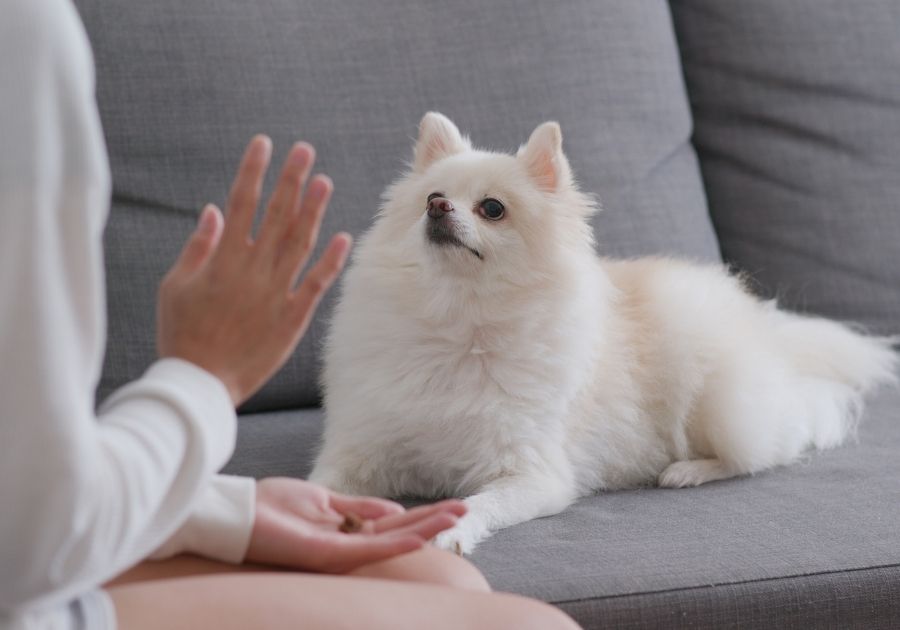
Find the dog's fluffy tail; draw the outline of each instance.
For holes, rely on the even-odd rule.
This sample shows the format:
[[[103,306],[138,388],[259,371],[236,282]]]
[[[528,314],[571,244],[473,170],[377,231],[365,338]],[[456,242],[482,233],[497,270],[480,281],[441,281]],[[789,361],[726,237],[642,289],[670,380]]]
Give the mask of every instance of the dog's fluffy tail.
[[[772,314],[777,320],[778,342],[788,355],[790,363],[799,375],[812,432],[812,444],[819,449],[839,445],[848,435],[854,432],[863,408],[863,396],[878,385],[897,383],[897,372],[900,356],[894,348],[900,341],[900,337],[878,337],[865,335],[847,325],[824,319],[796,315],[772,310]]]
[[[863,394],[879,385],[896,382],[899,355],[892,347],[900,342],[900,337],[882,337],[868,336],[844,324],[829,320],[775,311],[779,341],[790,354],[794,366],[802,374],[842,383]]]

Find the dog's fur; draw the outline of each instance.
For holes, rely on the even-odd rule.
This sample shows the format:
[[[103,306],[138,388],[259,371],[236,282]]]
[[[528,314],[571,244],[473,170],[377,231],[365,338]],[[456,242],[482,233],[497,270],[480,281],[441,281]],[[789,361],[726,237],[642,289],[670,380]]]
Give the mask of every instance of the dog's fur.
[[[437,540],[439,545],[467,552],[493,531],[525,520],[560,512],[580,495],[655,483],[665,487],[691,486],[795,462],[806,449],[835,447],[853,432],[866,390],[893,379],[897,360],[889,339],[866,337],[837,322],[786,313],[754,298],[725,269],[659,258],[618,261],[597,258],[588,220],[596,205],[575,186],[555,122],[541,124],[515,156],[475,150],[446,117],[431,112],[423,118],[411,171],[387,190],[380,214],[357,248],[330,331],[323,381],[327,414],[323,447],[311,478],[342,492],[388,496],[466,496],[470,513]],[[478,204],[487,197],[501,200],[507,212],[495,222],[478,214]],[[429,194],[438,193],[455,207],[439,220],[426,215]],[[429,237],[435,221],[442,222],[442,240]]]

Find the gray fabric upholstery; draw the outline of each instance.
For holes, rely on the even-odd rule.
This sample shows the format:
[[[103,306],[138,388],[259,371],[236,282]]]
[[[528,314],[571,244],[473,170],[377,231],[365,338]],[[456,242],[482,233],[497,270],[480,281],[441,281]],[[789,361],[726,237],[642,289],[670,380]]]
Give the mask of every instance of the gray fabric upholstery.
[[[858,442],[812,456],[806,462],[746,478],[733,479],[684,490],[652,488],[587,497],[561,514],[524,523],[502,531],[478,547],[472,557],[496,589],[530,595],[560,605],[588,628],[739,628],[806,627],[864,628],[895,627],[900,614],[900,485],[900,390],[883,391],[870,405],[860,428]],[[226,470],[237,475],[307,475],[321,428],[320,410],[245,415],[240,421],[238,450]]]
[[[337,190],[323,230],[347,229],[358,234],[369,225],[384,187],[397,176],[409,158],[418,120],[428,109],[447,113],[481,145],[511,150],[526,140],[534,125],[551,118],[561,121],[572,166],[586,190],[601,194],[607,210],[596,219],[602,251],[612,254],[672,253],[708,260],[719,259],[694,154],[689,144],[691,125],[667,4],[577,0],[561,10],[537,1],[455,2],[396,0],[374,4],[366,1],[205,0],[129,3],[77,0],[95,50],[98,73],[98,95],[115,181],[113,211],[106,234],[109,293],[109,347],[100,396],[140,373],[152,359],[155,285],[175,256],[205,200],[222,202],[241,148],[254,132],[271,133],[281,155],[293,139],[306,138],[319,148],[319,167],[334,178]],[[317,354],[331,305],[327,299],[294,359],[247,409],[283,408],[316,402]]]
[[[234,455],[222,471],[226,473],[261,478],[267,476],[284,476],[304,478],[310,473],[322,433],[323,410],[319,408],[269,412],[242,415],[239,419],[237,446]]]
[[[556,602],[558,606],[583,623],[585,628],[614,628],[619,630],[658,629],[725,630],[821,629],[838,630],[895,630],[900,618],[900,600],[897,596],[897,585],[900,581],[900,565],[868,569],[827,572],[813,575],[671,590],[635,595]]]
[[[725,257],[751,274],[761,291],[797,309],[859,322],[882,334],[900,334],[900,100],[900,4],[895,0],[848,1],[842,0],[754,0],[740,3],[715,0],[673,0],[672,4],[696,126],[695,142],[700,156],[711,211]]]

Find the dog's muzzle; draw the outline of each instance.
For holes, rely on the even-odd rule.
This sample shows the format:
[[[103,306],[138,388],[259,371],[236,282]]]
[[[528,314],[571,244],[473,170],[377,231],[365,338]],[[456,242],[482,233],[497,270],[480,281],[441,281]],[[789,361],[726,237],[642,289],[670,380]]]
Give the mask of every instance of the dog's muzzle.
[[[454,209],[452,204],[449,200],[442,198],[435,198],[429,202],[426,213],[428,217],[426,224],[426,236],[431,243],[443,246],[456,246],[466,249],[483,261],[483,256],[479,251],[465,244],[458,236],[454,224],[449,215]]]
[[[454,211],[454,207],[448,199],[441,197],[435,197],[428,201],[427,208],[427,214],[432,219],[438,219],[442,218],[450,212]]]

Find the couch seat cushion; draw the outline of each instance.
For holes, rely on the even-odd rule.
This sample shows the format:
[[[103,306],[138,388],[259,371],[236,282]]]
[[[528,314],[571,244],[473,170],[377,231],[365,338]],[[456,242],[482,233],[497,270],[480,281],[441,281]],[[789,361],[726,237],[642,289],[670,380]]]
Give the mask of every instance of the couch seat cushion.
[[[855,443],[809,457],[808,461],[748,478],[731,479],[691,489],[646,489],[602,494],[580,500],[561,514],[524,523],[499,532],[477,548],[471,559],[485,573],[494,588],[537,597],[564,607],[587,628],[614,627],[717,628],[728,627],[757,628],[814,626],[876,628],[900,611],[900,458],[900,391],[890,390],[879,395],[868,408]],[[242,474],[306,475],[320,435],[321,411],[309,410],[291,413],[273,413],[241,417],[237,452],[226,470]]]

